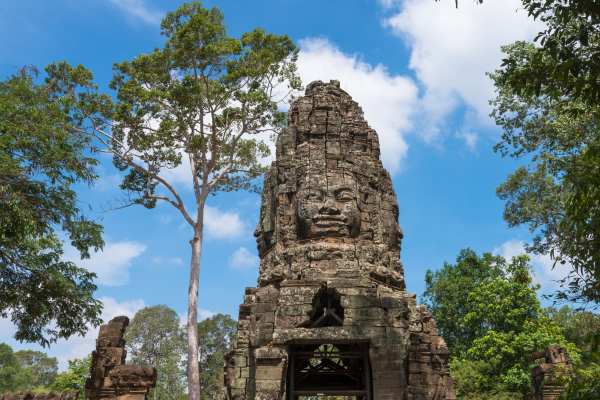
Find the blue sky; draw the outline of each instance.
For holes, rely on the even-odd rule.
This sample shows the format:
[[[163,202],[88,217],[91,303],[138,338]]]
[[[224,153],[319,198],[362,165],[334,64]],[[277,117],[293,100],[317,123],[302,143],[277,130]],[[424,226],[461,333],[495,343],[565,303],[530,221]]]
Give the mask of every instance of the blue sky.
[[[500,65],[500,45],[533,37],[540,28],[527,19],[516,0],[492,0],[479,7],[466,0],[457,11],[450,0],[440,3],[424,0],[281,0],[231,1],[205,1],[206,6],[218,6],[223,11],[229,34],[236,36],[255,27],[290,36],[301,47],[299,70],[305,84],[315,79],[336,79],[363,107],[366,118],[379,133],[384,164],[391,171],[400,206],[400,222],[405,234],[402,255],[409,291],[422,294],[426,269],[437,269],[446,261],[454,261],[461,248],[470,247],[479,252],[490,251],[510,256],[520,253],[529,233],[523,229],[509,229],[502,219],[502,202],[495,196],[495,188],[517,164],[494,153],[492,147],[501,134],[490,119],[488,101],[494,93],[485,73]],[[60,59],[91,68],[100,87],[105,91],[112,75],[112,64],[151,50],[162,44],[159,28],[160,17],[181,2],[161,0],[20,0],[0,3],[0,75],[3,79],[24,65],[42,66]],[[102,159],[101,178],[94,187],[80,187],[81,207],[104,224],[106,248],[82,264],[98,274],[98,295],[104,302],[106,319],[122,313],[130,315],[145,305],[166,304],[184,316],[186,308],[190,234],[179,215],[165,204],[153,210],[133,207],[117,211],[110,210],[120,204],[122,194],[116,188],[119,176],[108,159]],[[256,285],[258,262],[252,233],[257,219],[259,198],[255,193],[220,194],[209,201],[200,290],[201,316],[222,312],[235,316],[245,287]],[[92,349],[96,330],[85,337],[55,344],[48,352],[60,358],[62,366],[68,358],[83,356]],[[551,271],[548,257],[533,257],[537,280],[549,291],[562,271]],[[0,320],[0,340],[19,348],[36,346],[15,343],[11,336],[14,329],[8,320]],[[190,194],[185,172],[179,169],[169,173],[185,197]],[[75,258],[74,251],[67,249],[66,258]]]

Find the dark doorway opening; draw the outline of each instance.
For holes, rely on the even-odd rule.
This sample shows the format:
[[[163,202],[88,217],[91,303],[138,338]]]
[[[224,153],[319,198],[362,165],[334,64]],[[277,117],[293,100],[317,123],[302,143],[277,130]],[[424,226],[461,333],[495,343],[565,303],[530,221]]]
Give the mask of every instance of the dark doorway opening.
[[[371,400],[371,377],[368,353],[368,345],[364,343],[312,343],[294,345],[290,347],[289,369],[287,391],[289,400]]]

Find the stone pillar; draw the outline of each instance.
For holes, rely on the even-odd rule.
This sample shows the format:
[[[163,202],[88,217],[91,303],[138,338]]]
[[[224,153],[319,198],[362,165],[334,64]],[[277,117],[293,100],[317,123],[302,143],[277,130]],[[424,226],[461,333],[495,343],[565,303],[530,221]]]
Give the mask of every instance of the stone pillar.
[[[156,368],[147,368],[130,365],[125,365],[126,353],[123,336],[130,320],[125,316],[119,316],[101,326],[98,338],[96,342],[96,350],[92,352],[92,363],[90,371],[90,376],[86,382],[86,399],[94,400],[101,399],[136,400],[145,400],[150,389],[155,386],[157,377]]]
[[[532,377],[535,400],[558,400],[560,396],[563,392],[572,372],[572,365],[565,350],[558,346],[548,346],[544,352],[534,354],[532,358],[537,359],[543,359],[543,362],[532,370]]]

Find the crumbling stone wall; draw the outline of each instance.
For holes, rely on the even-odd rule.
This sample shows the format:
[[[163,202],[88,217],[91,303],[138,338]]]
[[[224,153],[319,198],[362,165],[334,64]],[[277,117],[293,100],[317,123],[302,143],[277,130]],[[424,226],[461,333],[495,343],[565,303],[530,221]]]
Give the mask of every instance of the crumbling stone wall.
[[[325,83],[319,81],[308,84],[305,95],[290,105],[287,130],[278,137],[275,161],[266,175],[259,222],[255,234],[261,259],[258,287],[247,289],[239,313],[238,332],[233,349],[226,359],[225,380],[228,399],[285,399],[289,381],[290,348],[297,343],[368,343],[370,370],[370,399],[439,400],[455,398],[447,367],[448,352],[431,316],[424,306],[417,305],[415,295],[406,292],[400,256],[402,233],[398,223],[398,207],[390,176],[380,162],[378,136],[365,120],[361,109],[336,81]],[[336,305],[328,308],[318,300],[324,290],[335,294]]]
[[[129,319],[125,316],[119,316],[101,326],[98,338],[96,342],[96,350],[92,352],[92,361],[90,376],[86,382],[86,399],[95,400],[99,399],[138,400],[145,400],[149,390],[156,385],[157,374],[155,369],[125,364],[126,354],[124,336],[125,331],[129,323]]]
[[[156,384],[157,374],[156,369],[125,364],[126,357],[125,342],[123,337],[130,320],[125,316],[119,316],[101,326],[96,344],[96,348],[92,353],[92,363],[90,369],[90,375],[85,384],[85,398],[91,400],[101,399],[106,400],[145,400],[148,393]],[[77,400],[80,394],[74,390],[68,392],[36,394],[29,392],[0,394],[0,400]]]
[[[573,368],[565,349],[558,346],[549,346],[543,352],[532,355],[534,359],[543,359],[543,362],[532,370],[532,378],[534,393],[535,400],[555,400],[559,399],[565,388]]]

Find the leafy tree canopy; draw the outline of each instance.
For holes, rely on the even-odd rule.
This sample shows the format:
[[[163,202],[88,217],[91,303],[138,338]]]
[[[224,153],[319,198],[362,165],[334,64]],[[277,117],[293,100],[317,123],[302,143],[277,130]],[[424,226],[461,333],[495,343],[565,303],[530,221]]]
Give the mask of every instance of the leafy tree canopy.
[[[202,202],[209,193],[253,188],[253,181],[265,171],[259,160],[268,155],[269,149],[260,133],[277,132],[285,120],[285,113],[278,110],[278,100],[283,100],[284,95],[276,96],[276,89],[286,81],[293,88],[299,87],[299,80],[295,74],[296,47],[288,37],[271,34],[259,29],[245,33],[238,39],[226,35],[222,12],[216,8],[206,9],[197,1],[182,6],[164,18],[161,25],[162,32],[167,38],[164,48],[139,56],[135,59],[115,65],[115,76],[110,86],[117,91],[117,104],[112,134],[106,143],[111,145],[117,166],[130,172],[121,186],[135,195],[134,201],[150,208],[159,200],[166,200],[181,211],[186,207],[172,187],[159,174],[162,170],[174,168],[183,163],[190,163],[197,202]],[[197,225],[186,211],[185,219],[193,225]],[[170,198],[157,193],[165,189]]]
[[[47,345],[57,339],[85,333],[88,323],[99,324],[100,303],[91,297],[96,287],[93,283],[94,275],[72,263],[63,260],[62,234],[85,257],[89,257],[89,250],[102,248],[101,226],[85,217],[78,207],[74,184],[92,182],[96,177],[93,168],[97,162],[90,156],[90,136],[81,133],[86,128],[84,114],[93,113],[101,107],[96,96],[91,73],[82,67],[72,67],[63,62],[47,66],[44,82],[38,82],[36,71],[28,68],[0,83],[0,316],[9,317],[17,327],[15,337],[19,340]]]
[[[29,390],[34,391],[48,391],[48,389],[56,377],[58,368],[56,358],[48,357],[45,353],[31,350],[22,350],[14,352],[8,344],[0,343],[0,393],[7,392],[13,392]]]
[[[441,269],[435,272],[427,271],[425,279],[426,283],[426,289],[423,296],[424,301],[429,305],[436,320],[439,332],[445,339],[450,351],[454,354],[464,353],[475,339],[481,334],[481,329],[473,323],[467,324],[465,320],[467,314],[471,311],[470,304],[465,301],[470,293],[483,282],[496,278],[504,276],[506,262],[503,258],[486,253],[480,256],[470,249],[466,249],[461,251],[456,260],[456,264],[445,263]]]
[[[198,324],[199,342],[203,344],[200,348],[200,355],[199,359],[200,363],[201,379],[201,395],[203,400],[217,399],[223,388],[223,370],[225,354],[230,350],[235,333],[237,329],[237,323],[228,315],[218,314],[202,321]]]
[[[559,309],[551,308],[546,311],[549,317],[551,318],[562,328],[566,338],[577,346],[581,351],[582,361],[587,362],[595,362],[600,364],[600,315],[594,312],[586,311],[576,310],[568,306],[564,306]]]
[[[567,391],[563,397],[570,400],[592,400],[600,398],[600,315],[589,311],[575,310],[568,306],[564,306],[557,310],[553,308],[547,310],[548,315],[563,329],[566,339],[577,345],[581,353],[581,363],[576,366],[574,375],[568,386]]]
[[[536,295],[537,286],[533,285],[527,256],[514,257],[509,263],[502,257],[485,254],[480,256],[468,249],[460,252],[456,264],[446,263],[441,270],[434,273],[429,270],[426,276],[426,289],[424,297],[429,304],[441,334],[447,341],[452,355],[451,372],[456,381],[458,392],[464,396],[486,395],[500,398],[511,395],[520,396],[529,394],[531,389],[530,372],[533,365],[530,358],[533,353],[544,350],[548,345],[557,344],[566,348],[573,360],[578,363],[579,355],[577,347],[566,340],[560,326],[545,315]]]
[[[522,0],[523,7],[532,18],[542,21],[545,27],[535,39],[539,51],[528,55],[525,68],[509,58],[505,60],[503,65],[508,71],[516,91],[523,96],[538,96],[543,92],[576,98],[596,105],[600,104],[600,82],[596,79],[600,72],[600,10],[596,0]]]
[[[600,154],[600,82],[597,78],[600,74],[600,11],[595,1],[523,0],[523,4],[532,16],[545,22],[547,29],[539,34],[537,43],[518,42],[503,48],[505,58],[500,68],[491,75],[497,90],[497,96],[491,103],[493,107],[492,117],[503,130],[502,139],[495,149],[502,154],[524,159],[529,164],[519,168],[498,188],[498,196],[506,202],[504,217],[511,226],[526,224],[535,235],[529,250],[541,254],[550,254],[555,262],[569,266],[572,273],[562,281],[564,289],[558,295],[558,300],[596,302],[600,300]]]
[[[67,371],[59,373],[50,387],[51,390],[58,392],[76,391],[79,392],[79,400],[85,400],[85,382],[89,376],[91,365],[91,356],[85,357],[87,358],[68,360],[68,367]]]
[[[180,399],[185,395],[184,372],[183,364],[186,346],[184,333],[180,326],[179,317],[175,311],[163,305],[142,308],[135,314],[125,334],[125,339],[129,356],[129,363],[144,366],[148,366],[157,368],[158,378],[156,386],[149,395],[149,399]]]
[[[49,386],[54,380],[57,374],[58,368],[57,358],[50,357],[45,353],[39,351],[29,350],[21,350],[14,353],[20,365],[21,369],[28,372],[29,376],[26,388],[31,389]]]
[[[111,87],[118,93],[112,121],[96,117],[93,123],[99,141],[112,153],[115,165],[127,173],[120,187],[129,192],[131,203],[153,208],[159,200],[175,207],[192,230],[187,332],[188,348],[188,395],[191,400],[200,400],[200,379],[198,354],[197,307],[205,206],[208,196],[223,191],[256,190],[257,178],[266,170],[261,162],[269,153],[267,142],[270,135],[277,134],[285,123],[285,114],[278,109],[278,105],[292,89],[299,89],[300,81],[296,74],[297,48],[288,36],[268,33],[261,29],[254,29],[236,38],[227,35],[221,10],[204,8],[198,0],[183,5],[163,18],[161,28],[166,40],[163,47],[116,65]],[[165,171],[182,166],[188,168],[193,197],[187,204]]]
[[[27,378],[23,376],[23,373],[19,364],[18,360],[10,346],[4,343],[0,343],[0,393],[7,392],[14,392],[23,388]]]

